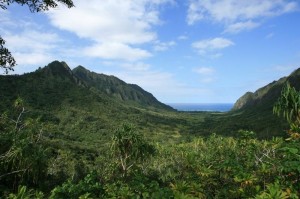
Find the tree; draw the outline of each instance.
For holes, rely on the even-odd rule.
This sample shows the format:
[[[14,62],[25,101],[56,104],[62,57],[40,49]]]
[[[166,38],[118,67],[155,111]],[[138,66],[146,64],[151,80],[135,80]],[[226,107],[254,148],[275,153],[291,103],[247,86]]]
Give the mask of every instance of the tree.
[[[141,135],[139,135],[133,126],[128,124],[124,124],[122,127],[116,130],[112,138],[112,147],[113,151],[119,162],[122,169],[122,175],[123,177],[127,177],[127,176],[129,169],[136,165],[138,163],[145,160],[147,158],[151,155],[154,154],[155,150],[154,146],[147,143]]]
[[[74,7],[73,1],[71,0],[0,0],[0,8],[4,10],[8,8],[6,7],[13,3],[19,4],[22,6],[27,5],[29,8],[31,12],[37,12],[49,10],[50,8],[54,8],[58,6],[59,3],[65,5],[69,8]],[[10,51],[5,47],[5,40],[0,36],[0,68],[4,69],[6,75],[11,69],[13,72],[13,68],[16,64],[16,62]]]
[[[298,91],[293,87],[292,88],[288,82],[283,88],[281,94],[281,95],[273,107],[273,112],[279,116],[282,114],[289,124],[290,125],[290,129],[288,132],[289,136],[290,134],[290,139],[296,139],[296,140],[300,139],[300,92]]]
[[[16,64],[15,60],[12,56],[10,52],[7,48],[4,47],[5,43],[5,42],[1,37],[0,35],[0,67],[2,67],[5,71],[6,75],[7,74],[9,70],[13,70],[13,68]]]
[[[289,83],[287,83],[282,90],[281,95],[275,104],[273,108],[273,112],[278,115],[278,116],[282,114],[290,125],[295,125],[299,126],[300,124],[300,92],[295,89],[294,87],[291,87]]]
[[[19,97],[15,102],[14,106],[17,112],[19,112],[15,119],[11,119],[7,114],[0,115],[0,181],[1,185],[16,189],[21,183],[38,185],[45,179],[48,159],[48,152],[45,146],[45,137],[43,135],[43,125],[37,120],[30,118],[25,118],[26,111],[23,105],[23,101]]]

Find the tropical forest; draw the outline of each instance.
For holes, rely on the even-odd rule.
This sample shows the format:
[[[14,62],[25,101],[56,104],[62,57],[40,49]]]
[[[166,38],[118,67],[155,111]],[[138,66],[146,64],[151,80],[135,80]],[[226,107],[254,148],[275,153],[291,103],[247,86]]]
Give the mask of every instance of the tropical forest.
[[[0,198],[17,199],[89,199],[106,198],[135,199],[149,198],[157,199],[172,198],[179,199],[212,198],[295,199],[300,197],[300,69],[296,69],[289,75],[272,82],[253,92],[247,92],[236,101],[232,109],[226,112],[214,111],[179,111],[170,106],[159,101],[155,96],[138,85],[128,83],[115,76],[94,72],[80,65],[72,69],[66,61],[53,61],[46,65],[42,65],[34,71],[22,74],[13,74],[17,63],[9,49],[5,45],[5,37],[0,38],[1,67],[0,84]],[[41,12],[55,8],[62,3],[73,10],[73,2],[68,0],[52,0],[34,1],[0,1],[0,7],[5,10],[12,2],[29,7],[31,12]]]

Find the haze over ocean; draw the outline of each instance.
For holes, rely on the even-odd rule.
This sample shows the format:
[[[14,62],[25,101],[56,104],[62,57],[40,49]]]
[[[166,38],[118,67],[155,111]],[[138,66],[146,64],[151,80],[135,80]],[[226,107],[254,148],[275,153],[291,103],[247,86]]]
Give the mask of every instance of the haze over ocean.
[[[232,103],[169,103],[167,104],[179,111],[211,111],[226,112],[231,110],[234,104]]]

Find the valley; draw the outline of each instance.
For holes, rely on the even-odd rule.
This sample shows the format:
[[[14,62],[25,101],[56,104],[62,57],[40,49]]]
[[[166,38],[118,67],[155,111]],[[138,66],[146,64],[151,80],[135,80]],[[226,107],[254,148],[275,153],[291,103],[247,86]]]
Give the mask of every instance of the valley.
[[[287,164],[297,161],[299,144],[286,143],[284,139],[289,137],[287,133],[289,126],[284,119],[273,114],[273,107],[287,81],[293,86],[298,87],[300,78],[299,70],[252,93],[248,93],[239,99],[232,110],[228,112],[180,112],[160,102],[151,94],[136,85],[128,84],[116,77],[91,72],[81,66],[71,70],[65,62],[55,61],[33,72],[22,75],[10,75],[0,76],[1,118],[1,194],[8,197],[10,192],[13,199],[23,192],[30,198],[225,198],[236,198],[268,195],[275,189],[280,194],[296,198],[298,185],[292,182],[298,182],[298,166],[285,168]],[[281,179],[285,184],[278,184],[277,179]]]

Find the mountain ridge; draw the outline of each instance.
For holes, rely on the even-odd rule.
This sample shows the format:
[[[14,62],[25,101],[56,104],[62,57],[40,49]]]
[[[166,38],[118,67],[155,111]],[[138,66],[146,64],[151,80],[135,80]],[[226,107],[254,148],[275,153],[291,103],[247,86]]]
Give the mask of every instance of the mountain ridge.
[[[168,110],[175,110],[167,105],[160,102],[150,93],[146,91],[139,86],[135,84],[129,84],[120,79],[116,77],[111,75],[99,74],[91,71],[80,65],[72,70],[73,74],[79,79],[84,82],[85,85],[94,89],[99,92],[105,93],[110,96],[122,101],[125,102],[135,103],[136,105],[147,106],[151,106]]]
[[[24,96],[26,101],[32,102],[36,101],[33,106],[40,104],[40,108],[46,103],[44,98],[50,98],[57,104],[65,98],[72,98],[72,95],[68,96],[68,93],[73,92],[82,92],[86,95],[95,95],[107,101],[118,101],[118,103],[124,103],[129,105],[138,106],[142,108],[158,109],[162,109],[170,111],[173,111],[174,109],[158,101],[154,96],[137,85],[129,84],[121,80],[116,77],[92,72],[81,66],[79,66],[71,70],[65,61],[59,61],[55,60],[42,68],[41,67],[35,71],[21,75],[6,75],[1,77],[3,83],[0,89],[4,91],[1,93],[7,93],[6,88],[8,87],[12,88],[9,92],[12,99],[20,96]],[[35,100],[33,96],[37,96]],[[77,89],[83,89],[80,91]]]
[[[269,106],[273,106],[273,105],[280,95],[282,89],[284,85],[288,82],[294,87],[297,89],[300,89],[300,68],[294,70],[291,74],[285,77],[283,77],[264,86],[258,89],[254,92],[247,92],[238,99],[235,103],[232,109],[232,111],[236,111],[251,108],[253,108],[257,106],[265,105],[269,107]]]

